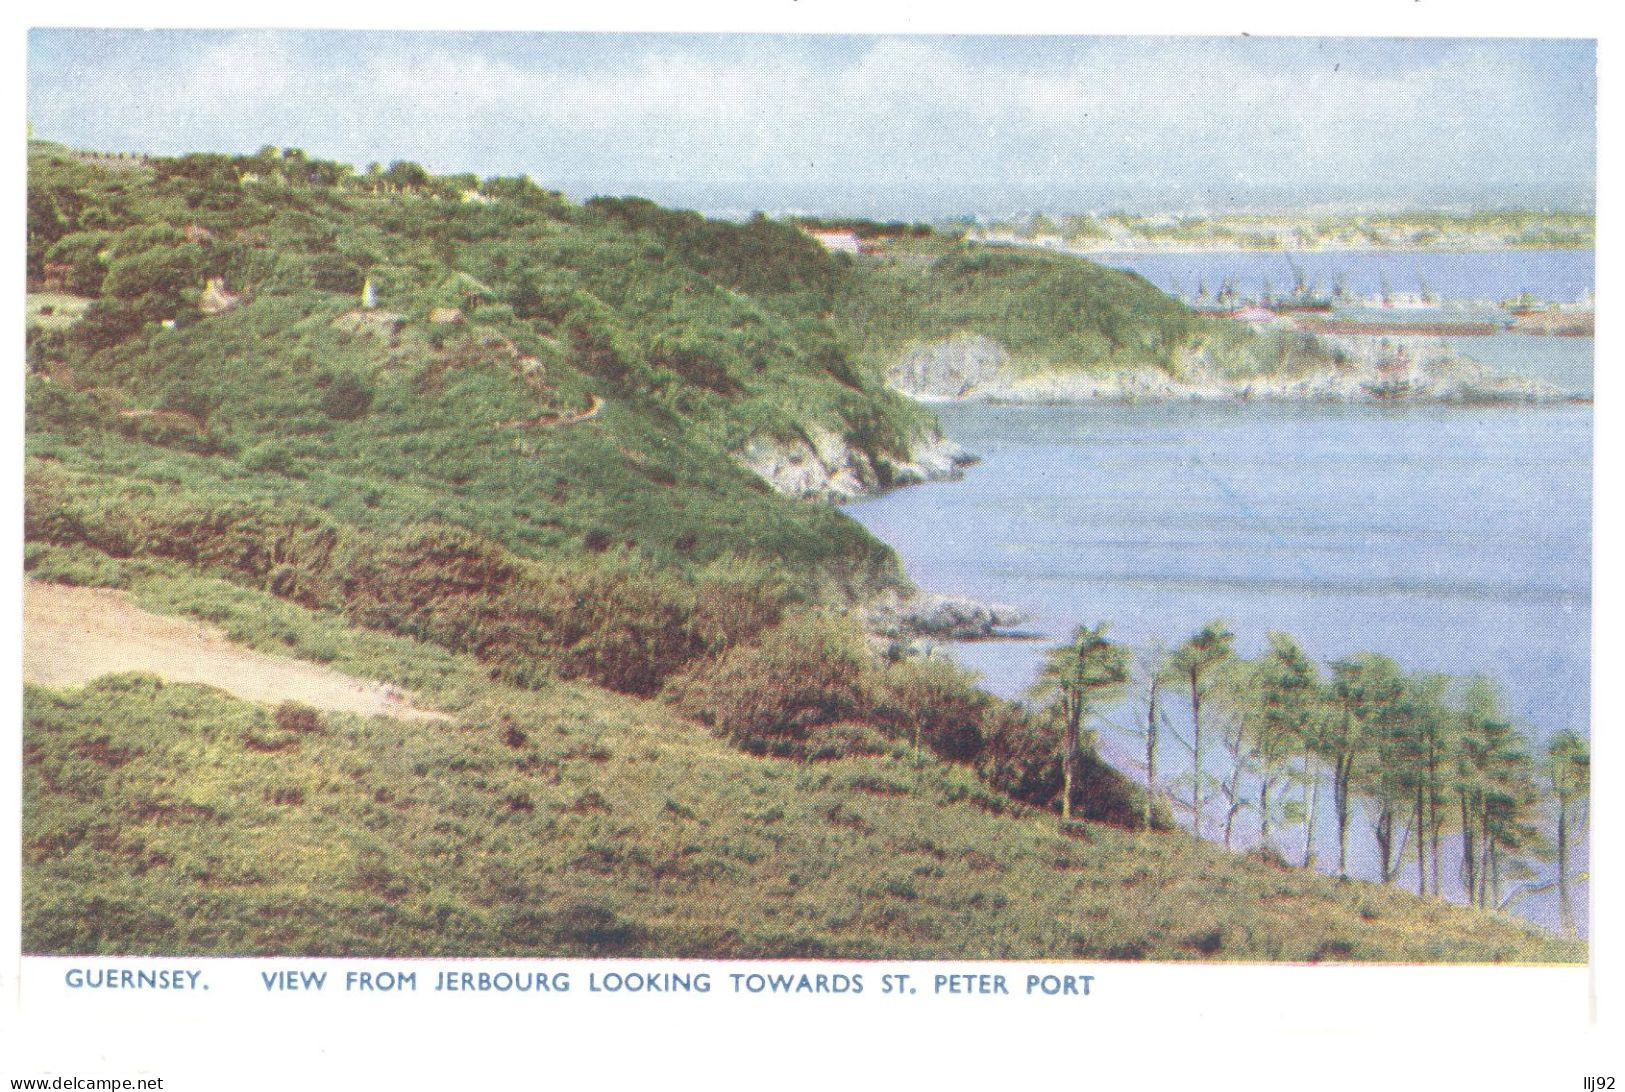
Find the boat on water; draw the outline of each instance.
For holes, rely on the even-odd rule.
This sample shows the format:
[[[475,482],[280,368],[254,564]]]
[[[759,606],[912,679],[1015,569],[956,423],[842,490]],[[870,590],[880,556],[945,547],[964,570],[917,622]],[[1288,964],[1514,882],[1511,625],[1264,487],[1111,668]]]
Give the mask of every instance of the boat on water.
[[[1323,295],[1307,293],[1302,295],[1296,294],[1278,298],[1271,303],[1271,308],[1279,313],[1325,313],[1334,310],[1334,299]]]
[[[1363,302],[1366,306],[1394,310],[1418,310],[1435,308],[1440,306],[1439,300],[1426,292],[1410,293],[1389,293],[1367,298]]]
[[[1322,292],[1318,285],[1308,281],[1302,269],[1288,257],[1287,262],[1293,278],[1293,286],[1290,293],[1265,303],[1278,313],[1302,313],[1329,312],[1333,309],[1335,301],[1333,296]]]
[[[1546,311],[1550,305],[1545,301],[1525,290],[1515,297],[1500,302],[1500,307],[1515,317],[1522,317],[1539,313]]]

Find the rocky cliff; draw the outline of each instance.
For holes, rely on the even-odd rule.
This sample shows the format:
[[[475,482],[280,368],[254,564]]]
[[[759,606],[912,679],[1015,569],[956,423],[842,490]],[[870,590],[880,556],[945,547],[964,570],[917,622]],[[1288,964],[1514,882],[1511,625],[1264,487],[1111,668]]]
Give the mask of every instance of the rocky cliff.
[[[963,334],[912,349],[888,371],[888,380],[900,392],[921,400],[967,400],[1044,404],[1156,401],[1447,402],[1472,403],[1565,401],[1572,395],[1551,385],[1499,373],[1479,363],[1447,352],[1437,339],[1330,337],[1322,339],[1325,363],[1270,373],[1235,376],[1223,374],[1199,352],[1188,355],[1176,375],[1152,365],[1083,369],[1015,367],[1004,347],[985,337]]]
[[[957,477],[964,466],[976,460],[951,441],[934,432],[914,439],[906,456],[865,452],[831,429],[813,426],[802,429],[802,436],[787,440],[761,436],[752,439],[736,457],[741,464],[770,484],[777,492],[796,497],[841,503],[891,487]]]
[[[1011,359],[1004,346],[990,338],[974,334],[960,334],[941,341],[912,348],[887,373],[888,382],[895,388],[914,397],[953,399],[966,397],[981,389],[1000,384],[1010,375]]]

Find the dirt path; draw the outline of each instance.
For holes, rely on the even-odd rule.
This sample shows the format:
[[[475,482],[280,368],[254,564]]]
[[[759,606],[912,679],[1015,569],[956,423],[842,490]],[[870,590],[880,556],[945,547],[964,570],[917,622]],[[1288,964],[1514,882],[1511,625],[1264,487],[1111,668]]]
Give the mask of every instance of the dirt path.
[[[380,682],[351,677],[308,662],[264,654],[231,642],[222,631],[193,620],[155,615],[131,604],[124,592],[73,587],[30,580],[24,582],[23,676],[27,682],[54,687],[77,686],[109,672],[148,671],[171,681],[207,684],[248,700],[272,703],[290,699],[327,711],[417,719],[451,720],[445,714],[412,708],[407,695]]]

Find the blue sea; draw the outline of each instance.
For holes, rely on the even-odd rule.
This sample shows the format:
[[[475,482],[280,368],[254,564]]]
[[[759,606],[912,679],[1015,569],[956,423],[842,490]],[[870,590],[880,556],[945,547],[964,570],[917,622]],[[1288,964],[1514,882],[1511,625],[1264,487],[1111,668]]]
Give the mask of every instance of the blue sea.
[[[1528,292],[1547,302],[1567,303],[1578,300],[1595,289],[1595,258],[1592,250],[1545,250],[1485,252],[1420,252],[1369,250],[1364,251],[1246,252],[1226,251],[1090,254],[1091,261],[1141,274],[1156,288],[1177,295],[1194,295],[1202,284],[1212,293],[1228,282],[1242,296],[1290,292],[1298,275],[1328,293],[1340,282],[1352,296],[1371,297],[1390,292],[1399,295],[1431,294],[1443,300],[1499,302]]]
[[[1363,650],[1389,654],[1408,670],[1497,679],[1510,710],[1536,745],[1561,728],[1590,731],[1592,407],[1572,404],[1508,407],[1206,404],[1039,406],[948,404],[935,407],[947,435],[983,458],[959,481],[924,485],[853,503],[845,511],[898,551],[911,577],[923,588],[1009,604],[1029,613],[1032,639],[959,643],[948,650],[996,693],[1019,698],[1033,682],[1042,654],[1078,625],[1108,621],[1112,638],[1140,648],[1176,645],[1211,619],[1227,621],[1244,656],[1263,652],[1270,630],[1290,632],[1322,664]],[[1499,337],[1463,340],[1462,349],[1493,345],[1491,364],[1590,393],[1591,340]],[[1123,706],[1099,725],[1104,753],[1127,769],[1135,752],[1129,736],[1112,730],[1136,714]],[[1555,901],[1549,895],[1517,904],[1518,913],[1555,926]],[[1375,861],[1359,817],[1351,841],[1365,875],[1374,875]]]
[[[1248,653],[1263,649],[1270,629],[1290,632],[1323,661],[1363,650],[1386,652],[1413,670],[1490,674],[1503,681],[1512,708],[1543,736],[1563,727],[1586,727],[1589,711],[1591,408],[1585,405],[1523,407],[1223,405],[1002,406],[954,404],[935,407],[948,435],[984,458],[959,481],[901,490],[849,505],[845,510],[898,552],[921,587],[1007,603],[1027,612],[1041,641],[974,642],[955,646],[954,655],[983,673],[989,690],[1016,697],[1031,683],[1046,642],[1062,638],[1077,624],[1111,621],[1117,640],[1176,644],[1211,618],[1228,619]]]

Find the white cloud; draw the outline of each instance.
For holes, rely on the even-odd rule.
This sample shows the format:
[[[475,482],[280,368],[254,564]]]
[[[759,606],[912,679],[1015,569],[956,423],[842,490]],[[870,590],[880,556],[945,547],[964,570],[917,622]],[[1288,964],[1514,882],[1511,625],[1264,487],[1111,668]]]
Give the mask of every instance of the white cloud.
[[[56,72],[37,72],[29,109],[41,130],[106,146],[145,146],[164,151],[286,143],[340,158],[415,158],[441,170],[518,171],[621,191],[737,193],[736,204],[758,204],[794,190],[803,199],[896,194],[896,204],[974,205],[976,194],[1115,194],[1119,205],[1176,194],[1344,195],[1442,192],[1471,186],[1564,183],[1585,192],[1594,169],[1586,104],[1558,103],[1544,87],[1551,77],[1516,43],[1457,43],[1448,48],[1222,39],[1101,39],[979,42],[973,39],[877,39],[828,45],[771,38],[594,40],[590,59],[577,57],[570,40],[349,36],[339,48],[318,34],[246,32],[213,39],[168,70],[146,58],[86,54],[81,72],[94,75],[94,91]]]

